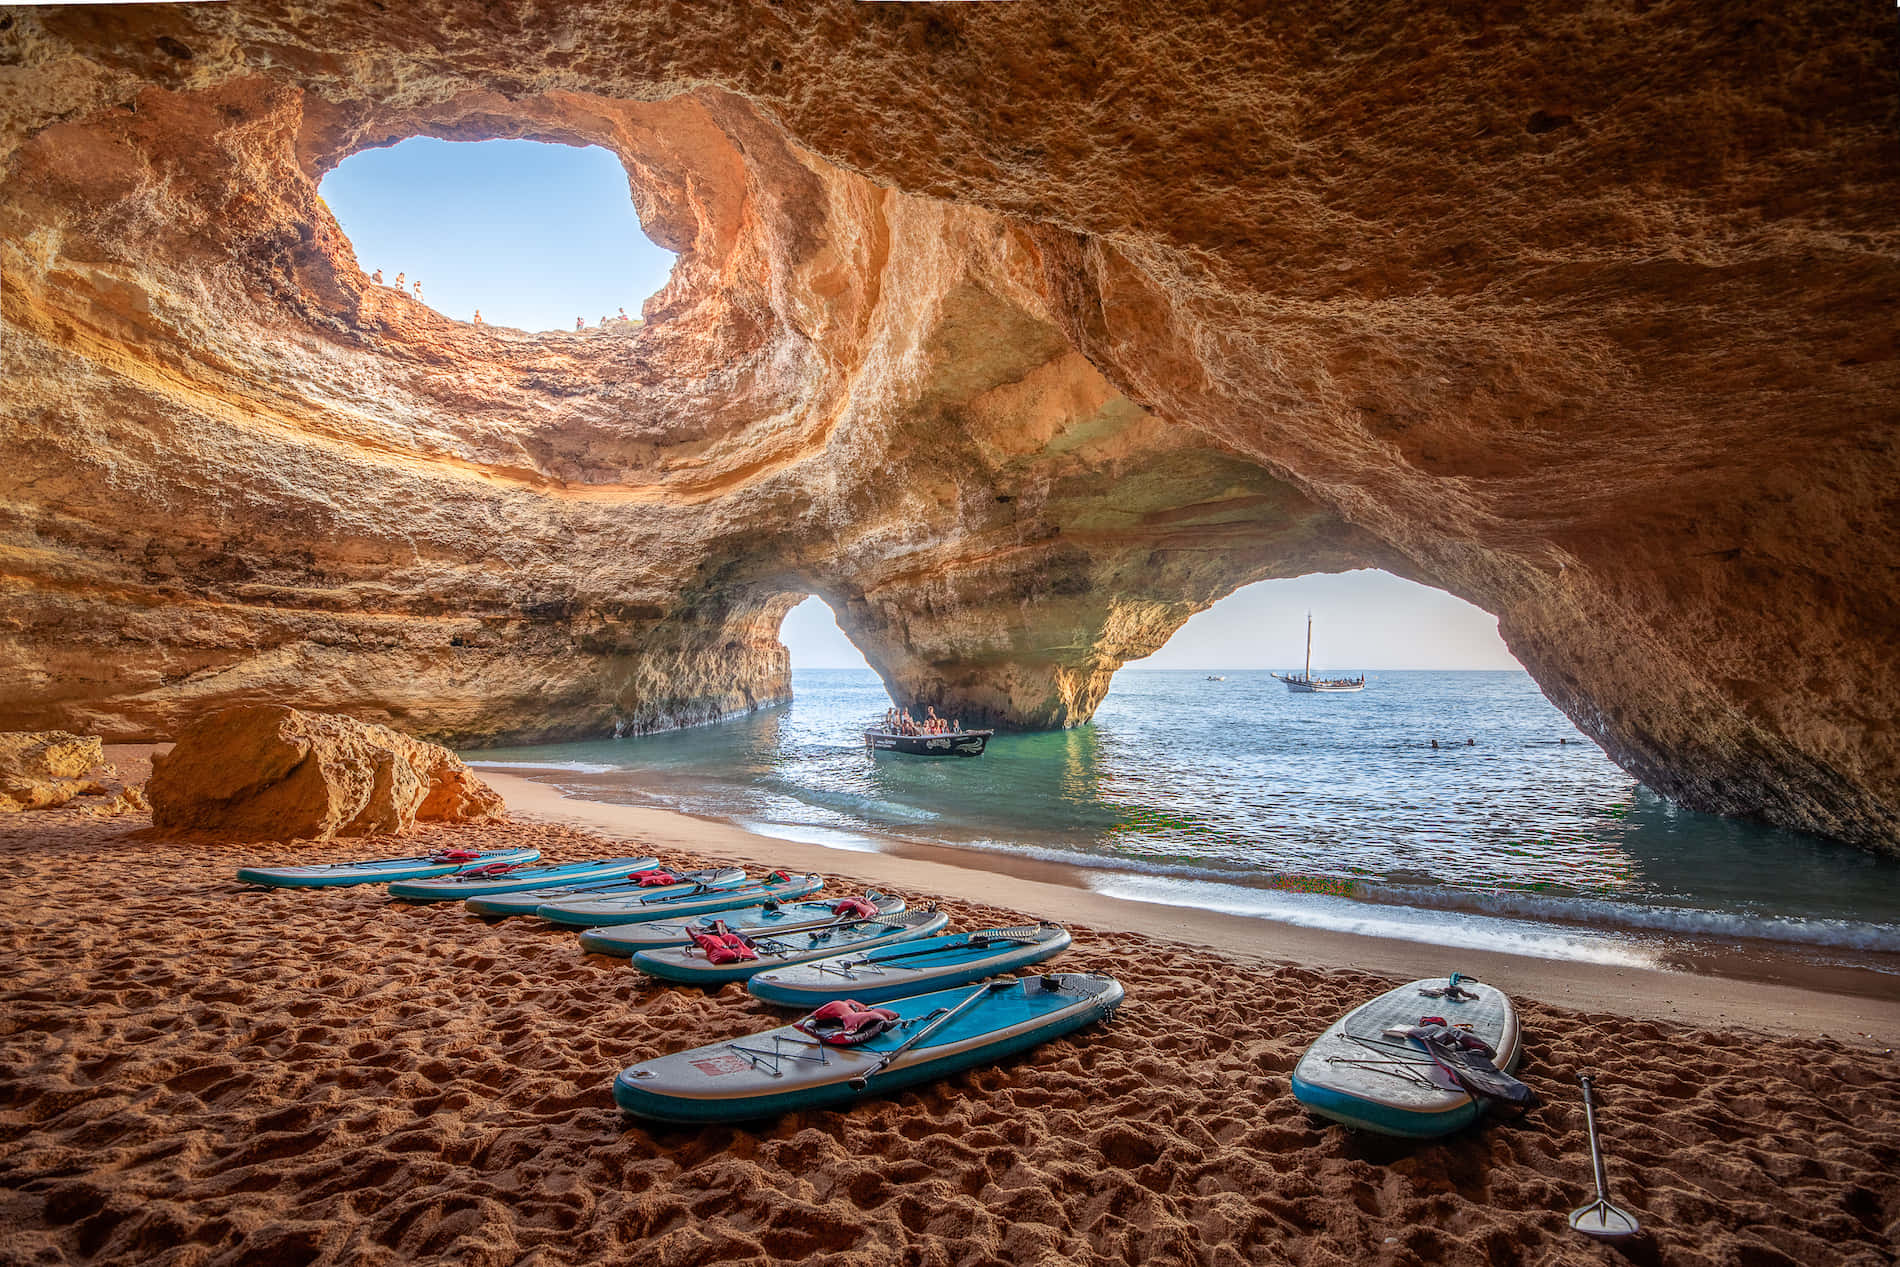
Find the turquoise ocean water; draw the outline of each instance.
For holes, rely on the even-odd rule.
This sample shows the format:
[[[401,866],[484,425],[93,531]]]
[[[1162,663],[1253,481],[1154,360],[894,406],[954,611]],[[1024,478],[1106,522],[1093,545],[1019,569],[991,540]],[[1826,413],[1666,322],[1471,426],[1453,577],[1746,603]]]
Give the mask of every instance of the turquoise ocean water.
[[[1682,810],[1638,784],[1578,733],[1522,672],[1375,672],[1363,694],[1293,696],[1264,672],[1232,671],[1212,682],[1201,672],[1123,669],[1092,724],[1068,732],[998,736],[981,759],[923,759],[866,753],[859,734],[890,702],[870,670],[797,671],[792,704],[714,725],[641,738],[464,753],[474,762],[542,768],[542,778],[591,799],[654,805],[727,820],[767,835],[865,851],[907,841],[1071,863],[1091,889],[1132,900],[1200,906],[1307,926],[1606,963],[1663,964],[1687,950],[1733,945],[1900,973],[1900,864],[1824,839]]]

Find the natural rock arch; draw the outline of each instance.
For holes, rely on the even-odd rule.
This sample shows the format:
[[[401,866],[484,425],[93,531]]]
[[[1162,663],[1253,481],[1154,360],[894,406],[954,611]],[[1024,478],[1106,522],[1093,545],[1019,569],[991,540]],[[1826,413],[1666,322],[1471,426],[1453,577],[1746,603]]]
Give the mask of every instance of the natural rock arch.
[[[391,16],[344,2],[314,21],[257,6],[14,13],[2,131],[8,461],[2,725],[163,733],[207,703],[259,698],[335,708],[459,740],[695,721],[785,694],[785,659],[772,634],[791,577],[828,596],[876,666],[906,694],[1024,725],[1085,718],[1116,665],[1246,580],[1373,564],[1432,583],[1497,613],[1507,642],[1558,704],[1637,776],[1678,799],[1891,848],[1900,840],[1900,743],[1894,736],[1896,269],[1893,37],[1870,12],[1525,12],[1510,39],[1452,16],[1304,5],[1249,22],[1021,5],[924,12],[869,6],[572,9],[533,24],[453,4]],[[313,190],[342,153],[412,135],[533,137],[609,145],[627,162],[648,231],[682,260],[632,340],[502,339],[369,289]]]

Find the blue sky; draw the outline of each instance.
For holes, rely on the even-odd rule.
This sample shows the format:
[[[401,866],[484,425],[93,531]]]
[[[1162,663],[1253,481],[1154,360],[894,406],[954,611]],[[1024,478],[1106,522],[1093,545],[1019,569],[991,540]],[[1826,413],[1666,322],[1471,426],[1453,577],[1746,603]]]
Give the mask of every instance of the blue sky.
[[[1132,662],[1130,667],[1164,669],[1289,669],[1303,662],[1307,611],[1314,613],[1314,670],[1399,669],[1515,669],[1520,667],[1498,635],[1494,617],[1451,595],[1374,569],[1340,574],[1320,574],[1247,586],[1189,620],[1155,656]],[[788,614],[781,631],[795,668],[867,667],[822,601],[811,597]]]
[[[451,318],[467,320],[478,306],[489,324],[570,331],[577,315],[591,324],[623,306],[636,318],[642,301],[663,285],[674,259],[641,232],[621,163],[607,149],[515,141],[457,143],[415,137],[391,148],[365,151],[346,159],[322,181],[321,193],[353,244],[363,269],[423,280],[425,302]],[[1516,668],[1489,615],[1451,596],[1376,570],[1266,582],[1244,588],[1188,622],[1157,655],[1134,664],[1150,669],[1290,668],[1301,663],[1307,610],[1314,612],[1316,670]],[[865,667],[862,657],[838,629],[830,610],[814,597],[792,611],[781,630],[796,668]]]
[[[572,329],[577,315],[591,325],[623,306],[637,319],[642,301],[663,285],[675,259],[642,233],[620,161],[606,149],[513,141],[457,143],[414,137],[390,148],[363,151],[346,159],[322,180],[320,192],[352,243],[365,273],[381,268],[388,283],[399,271],[423,282],[425,303],[451,318],[467,321],[479,307],[486,322],[531,330]]]

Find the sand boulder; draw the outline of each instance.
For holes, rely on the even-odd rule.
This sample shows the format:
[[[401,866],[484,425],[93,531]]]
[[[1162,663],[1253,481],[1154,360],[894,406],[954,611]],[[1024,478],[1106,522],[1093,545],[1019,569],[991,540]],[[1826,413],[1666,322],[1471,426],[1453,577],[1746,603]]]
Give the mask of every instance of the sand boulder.
[[[252,705],[220,710],[184,729],[170,754],[156,757],[147,790],[156,827],[168,830],[196,830],[256,839],[314,839],[408,832],[418,821],[469,822],[501,818],[503,801],[446,748],[409,738],[389,728],[339,716],[308,713],[282,706]]]
[[[28,809],[51,808],[63,805],[77,796],[103,790],[95,775],[105,763],[100,738],[81,737],[58,730],[0,734],[0,812],[17,812]]]

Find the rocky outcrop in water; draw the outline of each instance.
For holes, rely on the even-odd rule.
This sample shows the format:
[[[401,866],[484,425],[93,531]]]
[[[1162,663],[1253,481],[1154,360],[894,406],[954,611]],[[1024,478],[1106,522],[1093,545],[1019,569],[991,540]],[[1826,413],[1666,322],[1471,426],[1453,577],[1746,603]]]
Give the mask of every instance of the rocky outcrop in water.
[[[1065,725],[1088,717],[1114,670],[1241,583],[1377,564],[1482,604],[1547,693],[1618,761],[1669,796],[1889,848],[1900,842],[1897,453],[1895,51],[1890,22],[1869,9],[1526,9],[1486,17],[1306,4],[1259,16],[1063,6],[569,6],[554,23],[448,2],[389,13],[343,4],[13,12],[0,101],[7,447],[0,539],[10,609],[0,632],[0,724],[158,736],[212,704],[272,698],[342,709],[442,738],[560,737],[694,722],[787,696],[777,622],[800,594],[818,592],[902,698],[1010,725]],[[458,324],[364,278],[314,184],[344,155],[412,135],[602,143],[622,155],[645,225],[681,262],[627,337],[522,336]]]
[[[419,822],[463,823],[496,820],[506,812],[502,799],[447,750],[356,719],[307,713],[281,706],[257,705],[220,710],[184,728],[171,752],[155,756],[147,790],[156,829],[200,832],[247,840],[311,840],[407,833]]]

